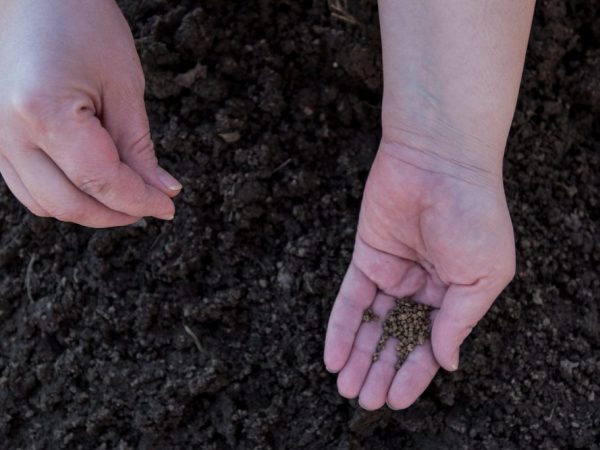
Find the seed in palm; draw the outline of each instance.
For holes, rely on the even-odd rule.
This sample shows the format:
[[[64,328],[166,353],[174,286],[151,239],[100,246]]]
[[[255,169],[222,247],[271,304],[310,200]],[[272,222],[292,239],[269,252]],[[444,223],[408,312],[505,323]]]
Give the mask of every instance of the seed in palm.
[[[425,342],[430,333],[431,329],[430,313],[432,308],[430,306],[416,303],[407,298],[396,299],[394,308],[391,309],[386,316],[383,326],[383,331],[373,355],[373,362],[377,361],[387,341],[391,338],[397,339],[397,343],[395,348],[397,357],[395,368],[399,369],[405,361],[409,354],[419,345]]]

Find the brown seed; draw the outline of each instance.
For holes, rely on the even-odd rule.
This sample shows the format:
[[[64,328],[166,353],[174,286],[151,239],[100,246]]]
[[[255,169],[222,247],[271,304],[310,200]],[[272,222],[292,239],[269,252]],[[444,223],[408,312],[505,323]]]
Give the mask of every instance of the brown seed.
[[[373,356],[373,361],[377,361],[388,339],[393,338],[397,340],[395,347],[397,361],[395,365],[396,369],[400,368],[410,353],[415,349],[417,345],[421,345],[429,337],[431,330],[431,325],[429,317],[432,308],[426,305],[416,303],[407,299],[396,299],[394,307],[387,314],[383,323],[383,332],[378,342],[376,350]],[[365,315],[371,310],[367,310],[363,316],[363,323],[365,320]]]
[[[370,308],[363,312],[362,321],[364,323],[366,323],[379,320],[379,316],[373,312],[374,311]]]

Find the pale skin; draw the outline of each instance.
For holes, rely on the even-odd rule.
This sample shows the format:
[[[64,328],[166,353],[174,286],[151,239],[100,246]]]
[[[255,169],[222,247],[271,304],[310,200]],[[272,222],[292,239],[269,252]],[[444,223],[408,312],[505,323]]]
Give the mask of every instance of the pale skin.
[[[384,91],[382,117],[382,140],[365,188],[352,260],[335,302],[328,326],[324,357],[327,370],[338,374],[337,384],[341,396],[357,398],[364,409],[378,409],[387,403],[393,409],[407,408],[421,395],[439,368],[457,370],[460,345],[513,276],[515,268],[514,237],[503,188],[502,158],[516,101],[534,4],[532,0],[469,0],[446,2],[431,0],[379,0],[384,69]],[[0,0],[0,153],[0,173],[15,196],[34,214],[93,227],[127,226],[147,215],[169,221],[175,212],[172,200],[182,185],[158,165],[150,136],[143,96],[143,74],[129,28],[113,0]],[[393,305],[393,298],[406,296],[435,307],[431,340],[416,348],[399,371],[394,370],[394,343],[390,341],[375,364],[370,360],[381,331],[381,322],[360,323],[363,311],[370,307],[382,318]]]
[[[502,159],[517,97],[534,5],[533,1],[470,0],[447,2],[432,0],[379,0],[384,70],[384,91],[382,117],[382,140],[367,182],[362,202],[354,253],[331,313],[326,338],[324,358],[327,369],[338,374],[337,385],[341,396],[358,399],[363,409],[374,410],[386,404],[393,409],[407,408],[421,395],[440,367],[453,372],[459,366],[459,346],[512,278],[515,270],[515,255],[513,231],[503,188]],[[399,371],[395,370],[394,342],[389,342],[374,364],[371,358],[381,331],[381,322],[361,323],[362,312],[370,307],[382,318],[392,306],[394,297],[406,296],[434,307],[431,340],[413,350]]]
[[[171,198],[181,190],[181,184],[158,166],[151,139],[144,103],[144,77],[129,27],[116,4],[111,0],[0,0],[0,163],[0,172],[12,192],[30,211],[39,216],[50,217],[91,227],[107,227],[131,224],[146,216],[170,220],[176,212]]]

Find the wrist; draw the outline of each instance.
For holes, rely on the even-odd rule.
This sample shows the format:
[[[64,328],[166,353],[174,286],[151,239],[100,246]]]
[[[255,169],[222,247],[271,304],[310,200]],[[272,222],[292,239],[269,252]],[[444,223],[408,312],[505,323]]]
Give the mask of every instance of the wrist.
[[[505,139],[500,142],[486,141],[467,132],[462,132],[460,128],[439,117],[410,116],[386,113],[385,106],[382,117],[382,138],[379,151],[416,168],[428,173],[446,176],[477,185],[487,186],[502,183],[502,167],[505,144]]]

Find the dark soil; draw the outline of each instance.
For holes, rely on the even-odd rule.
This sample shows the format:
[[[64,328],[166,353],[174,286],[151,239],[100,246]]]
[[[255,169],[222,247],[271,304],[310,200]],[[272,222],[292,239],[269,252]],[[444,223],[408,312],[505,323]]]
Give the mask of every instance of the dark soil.
[[[517,236],[518,275],[464,346],[460,371],[439,374],[421,400],[406,411],[366,413],[336,393],[335,378],[325,371],[321,359],[325,325],[339,283],[350,258],[362,187],[378,143],[381,70],[375,1],[349,1],[349,9],[358,26],[332,17],[325,1],[122,0],[147,72],[147,102],[160,160],[185,183],[173,224],[152,220],[131,228],[97,231],[30,217],[2,185],[0,194],[0,448],[20,448],[216,448],[427,448],[600,448],[600,331],[599,324],[600,206],[600,79],[600,9],[597,0],[539,0],[522,90],[507,151],[506,187]]]

